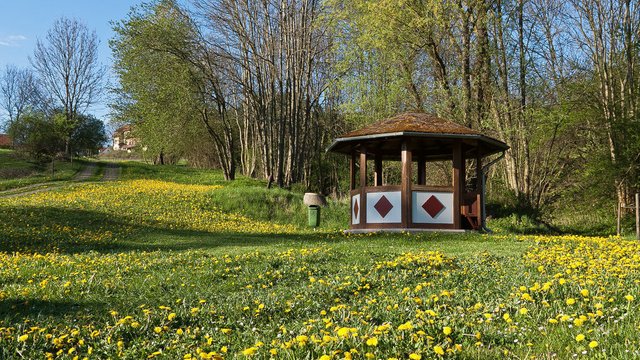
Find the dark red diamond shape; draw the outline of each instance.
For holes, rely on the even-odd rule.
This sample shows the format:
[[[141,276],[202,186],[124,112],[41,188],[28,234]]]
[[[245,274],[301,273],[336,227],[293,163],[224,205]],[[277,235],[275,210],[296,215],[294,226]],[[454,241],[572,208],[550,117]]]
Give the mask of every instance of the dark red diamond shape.
[[[383,195],[374,206],[374,207],[379,213],[382,217],[383,218],[390,212],[393,207],[393,206],[389,200]]]
[[[359,208],[358,201],[359,200],[355,199],[354,210],[354,212],[356,219],[359,215]]]
[[[425,211],[433,218],[434,218],[445,208],[444,206],[436,197],[432,195],[422,206]]]

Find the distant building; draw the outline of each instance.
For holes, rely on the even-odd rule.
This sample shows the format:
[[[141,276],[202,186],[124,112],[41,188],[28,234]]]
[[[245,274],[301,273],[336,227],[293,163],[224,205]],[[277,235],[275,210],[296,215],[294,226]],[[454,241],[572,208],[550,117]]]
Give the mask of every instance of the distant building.
[[[9,135],[5,134],[0,134],[0,148],[12,148],[13,146],[13,142]]]
[[[132,136],[131,133],[132,127],[128,124],[117,129],[114,133],[112,137],[113,142],[112,149],[118,151],[126,151],[130,152],[133,148],[137,146],[138,139]]]

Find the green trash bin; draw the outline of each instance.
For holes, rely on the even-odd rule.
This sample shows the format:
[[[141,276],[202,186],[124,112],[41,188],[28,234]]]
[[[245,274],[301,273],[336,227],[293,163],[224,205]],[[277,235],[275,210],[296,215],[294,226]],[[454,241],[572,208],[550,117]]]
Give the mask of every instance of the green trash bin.
[[[308,223],[310,227],[318,227],[320,224],[320,206],[314,205],[312,205],[308,207]]]

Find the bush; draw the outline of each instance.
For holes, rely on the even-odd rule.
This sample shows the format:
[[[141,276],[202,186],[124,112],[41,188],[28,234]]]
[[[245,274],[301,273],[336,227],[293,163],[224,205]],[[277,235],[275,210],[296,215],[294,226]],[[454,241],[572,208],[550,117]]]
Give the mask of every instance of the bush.
[[[30,155],[32,158],[42,160],[54,158],[59,153],[64,151],[65,144],[61,129],[55,118],[49,118],[41,113],[27,113],[18,120],[12,123],[9,128],[9,133],[13,140],[15,148]]]

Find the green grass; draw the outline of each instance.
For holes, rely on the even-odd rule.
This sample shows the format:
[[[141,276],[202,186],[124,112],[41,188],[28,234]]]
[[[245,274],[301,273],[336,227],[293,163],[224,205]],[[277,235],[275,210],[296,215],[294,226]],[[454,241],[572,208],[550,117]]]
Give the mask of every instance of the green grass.
[[[80,170],[84,163],[81,161],[75,161],[72,163],[64,161],[56,161],[55,166],[55,172],[52,177],[50,163],[40,163],[24,158],[12,150],[0,149],[0,191],[3,191],[26,186],[47,182],[57,182],[69,180]]]
[[[223,190],[212,193],[210,199],[216,206],[229,212],[238,213],[257,220],[269,221],[280,224],[295,224],[301,226],[307,223],[307,208],[303,203],[303,194],[293,192],[275,187],[267,189],[267,181],[253,179],[242,176],[232,182],[225,181],[220,171],[196,169],[181,165],[156,166],[137,162],[122,162],[122,179],[151,179],[175,182],[182,184],[218,185],[224,186]],[[334,230],[345,229],[348,223],[348,201],[328,199],[328,207],[321,209],[321,226],[323,230]]]
[[[244,178],[232,183],[224,182],[219,173],[176,166],[157,167],[124,161],[121,182],[73,184],[51,192],[7,199],[0,203],[0,349],[0,358],[163,358],[254,358],[317,359],[325,355],[334,358],[408,358],[413,354],[430,360],[442,349],[446,357],[464,359],[527,358],[627,358],[639,355],[637,299],[627,300],[624,296],[640,293],[640,245],[618,239],[465,234],[394,234],[346,236],[335,230],[346,226],[348,207],[339,201],[322,210],[328,222],[316,232],[306,227],[302,195],[279,189],[267,190],[263,182]]]

